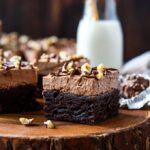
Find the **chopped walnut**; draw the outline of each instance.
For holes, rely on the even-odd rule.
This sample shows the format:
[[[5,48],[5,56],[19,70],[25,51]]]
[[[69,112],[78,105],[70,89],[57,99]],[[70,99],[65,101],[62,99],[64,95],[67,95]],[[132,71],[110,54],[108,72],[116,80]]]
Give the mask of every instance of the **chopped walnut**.
[[[67,60],[71,59],[71,58],[68,52],[64,51],[61,51],[60,50],[59,55],[62,60]]]
[[[105,68],[103,64],[101,64],[97,66],[97,70],[98,74],[96,74],[96,78],[99,79],[103,77],[104,76],[104,72]]]
[[[105,68],[103,64],[101,64],[97,66],[97,71],[103,73],[104,72],[104,68]]]
[[[21,124],[26,125],[31,125],[34,119],[32,117],[31,119],[25,118],[19,118],[19,122],[20,120]]]
[[[10,58],[10,62],[12,62],[14,66],[18,69],[20,68],[21,62],[21,57],[19,56],[14,56]]]
[[[48,120],[44,122],[44,126],[45,124],[47,128],[51,129],[55,128],[55,127],[51,120]]]
[[[103,73],[101,72],[97,74],[96,73],[96,78],[98,79],[102,79],[100,78],[104,77]]]
[[[69,63],[68,64],[66,68],[68,72],[72,72],[74,69],[73,65],[74,65],[72,61]]]
[[[81,66],[81,71],[83,75],[90,74],[92,69],[90,64],[86,63]]]

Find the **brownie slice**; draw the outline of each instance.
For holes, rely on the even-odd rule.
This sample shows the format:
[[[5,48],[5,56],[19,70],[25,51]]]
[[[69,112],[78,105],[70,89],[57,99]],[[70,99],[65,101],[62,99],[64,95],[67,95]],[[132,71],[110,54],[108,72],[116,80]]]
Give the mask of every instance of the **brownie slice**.
[[[14,57],[9,60],[11,61],[4,62],[6,61],[1,61],[0,68],[0,113],[15,113],[27,111],[32,111],[36,110],[40,108],[37,102],[36,101],[37,73],[36,68],[35,68],[27,63],[28,62],[21,62],[21,58],[17,56],[14,56]]]
[[[106,68],[99,67],[91,69],[90,65],[86,64],[80,67],[76,67],[73,62],[64,65],[61,69],[54,73],[52,73],[47,76],[43,78],[43,96],[45,100],[44,110],[45,112],[45,116],[49,119],[67,121],[76,122],[86,124],[95,124],[105,120],[113,116],[117,115],[118,111],[119,103],[119,84],[118,77],[119,73],[116,69]]]

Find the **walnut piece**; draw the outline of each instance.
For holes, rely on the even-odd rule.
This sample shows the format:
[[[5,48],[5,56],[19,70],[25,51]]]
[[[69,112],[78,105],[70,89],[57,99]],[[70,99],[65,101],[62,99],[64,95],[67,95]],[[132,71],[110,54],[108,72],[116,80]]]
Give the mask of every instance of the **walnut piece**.
[[[86,63],[81,66],[81,70],[82,74],[87,75],[85,74],[90,74],[92,69],[90,64]]]
[[[20,123],[23,125],[31,125],[34,119],[35,118],[27,119],[29,118],[25,118],[21,117],[23,118],[19,118]]]
[[[55,128],[55,127],[51,120],[48,120],[44,122],[44,126],[45,124],[47,128],[51,129]]]

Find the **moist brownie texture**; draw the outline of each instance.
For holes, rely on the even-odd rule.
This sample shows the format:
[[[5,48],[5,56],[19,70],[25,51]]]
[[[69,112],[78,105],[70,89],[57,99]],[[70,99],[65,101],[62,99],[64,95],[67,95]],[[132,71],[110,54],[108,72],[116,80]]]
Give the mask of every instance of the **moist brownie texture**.
[[[44,105],[45,114],[48,119],[61,120],[81,123],[88,124],[94,124],[105,120],[115,115],[117,115],[118,111],[119,103],[118,104],[119,98],[119,91],[120,85],[119,87],[118,77],[119,73],[116,69],[106,68],[99,71],[97,68],[88,69],[91,71],[86,70],[89,66],[85,67],[85,71],[83,67],[76,67],[72,65],[71,71],[65,70],[69,64],[62,66],[62,69],[43,78],[43,94],[45,101],[45,107]]]
[[[96,96],[80,96],[70,93],[66,93],[55,90],[51,91],[45,91],[43,92],[45,100],[46,100],[44,108],[46,117],[49,119],[76,122],[87,124],[94,124],[105,120],[110,117],[117,115],[118,111],[118,106],[119,92],[118,90],[114,90],[111,92],[106,93]]]
[[[17,113],[26,111],[30,111],[37,110],[39,106],[35,100],[36,86],[32,85],[22,85],[14,87],[7,89],[0,89],[0,95],[1,99],[0,104],[0,113],[10,113],[14,112]]]
[[[0,113],[20,112],[36,110],[39,107],[37,103],[36,102],[36,98],[35,100],[36,95],[37,77],[37,73],[36,69],[32,66],[25,62],[18,61],[18,57],[15,56],[12,60],[14,61],[9,61],[5,62],[1,61],[0,70]]]

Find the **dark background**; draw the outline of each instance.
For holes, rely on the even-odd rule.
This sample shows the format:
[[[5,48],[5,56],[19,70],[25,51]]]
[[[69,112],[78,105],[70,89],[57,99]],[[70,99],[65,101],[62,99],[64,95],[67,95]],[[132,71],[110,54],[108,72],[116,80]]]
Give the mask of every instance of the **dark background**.
[[[3,21],[3,31],[7,32],[16,31],[22,34],[26,34],[31,36],[34,38],[38,38],[52,35],[56,35],[60,37],[71,37],[76,38],[76,31],[78,23],[81,17],[82,17],[84,0],[0,0],[0,17]],[[126,61],[137,55],[149,50],[150,48],[150,0],[118,0],[117,3],[118,14],[120,18],[123,28],[125,42],[124,43],[124,57],[125,61]],[[115,39],[115,34],[114,37]]]

